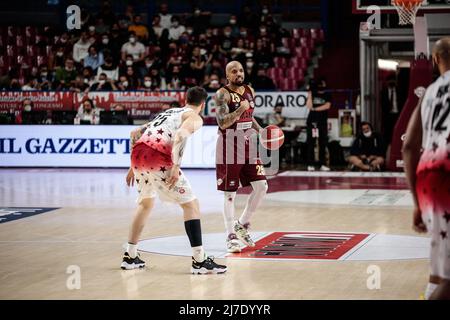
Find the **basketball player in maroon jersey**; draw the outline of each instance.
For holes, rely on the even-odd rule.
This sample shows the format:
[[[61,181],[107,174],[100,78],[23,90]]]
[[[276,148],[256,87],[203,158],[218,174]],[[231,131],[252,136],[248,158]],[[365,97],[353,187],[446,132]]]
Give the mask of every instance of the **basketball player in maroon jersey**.
[[[219,127],[219,133],[216,150],[216,173],[218,190],[224,191],[224,218],[227,235],[227,252],[240,252],[241,250],[238,239],[248,246],[253,247],[255,245],[248,232],[251,218],[261,203],[268,188],[263,166],[256,155],[252,157],[251,149],[256,150],[256,143],[252,144],[251,136],[262,129],[253,116],[255,91],[244,83],[244,70],[240,62],[232,61],[226,65],[226,76],[229,83],[217,91],[215,98],[216,104],[216,116]],[[235,206],[234,201],[239,185],[246,186],[252,185],[253,190],[249,197],[245,208],[241,216],[235,222]]]
[[[430,264],[431,273],[425,296],[426,299],[443,299],[450,300],[450,36],[437,41],[433,51],[433,64],[438,67],[441,76],[427,88],[425,95],[414,112],[409,123],[403,148],[403,156],[406,174],[414,200],[415,206],[413,218],[414,229],[418,232],[428,232],[431,237]]]

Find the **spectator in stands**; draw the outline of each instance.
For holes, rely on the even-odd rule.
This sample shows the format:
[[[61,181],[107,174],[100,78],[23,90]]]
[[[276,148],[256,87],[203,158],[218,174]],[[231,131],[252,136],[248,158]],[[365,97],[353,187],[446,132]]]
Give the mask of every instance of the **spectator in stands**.
[[[37,80],[39,84],[40,90],[44,90],[45,91],[50,90],[53,79],[53,74],[48,72],[48,68],[46,64],[41,64],[39,67],[38,77]]]
[[[55,54],[50,56],[49,59],[49,65],[50,65],[52,69],[54,69],[58,67],[63,67],[65,62],[66,56],[65,52],[65,48],[62,46],[58,46],[57,48],[56,46],[56,50]]]
[[[161,76],[159,71],[157,68],[154,68],[150,69],[150,76],[153,90],[166,90],[167,86],[166,85],[165,79],[162,77]]]
[[[158,40],[161,36],[162,32],[164,28],[161,25],[161,19],[160,15],[156,15],[153,17],[152,24],[152,28]]]
[[[196,81],[197,85],[201,85],[202,82],[204,77],[205,73],[206,64],[210,62],[209,61],[204,55],[201,55],[200,48],[199,46],[193,48],[192,55],[190,63],[190,65],[192,76]]]
[[[104,1],[102,5],[102,7],[100,13],[98,14],[98,18],[100,18],[104,21],[105,25],[110,26],[116,21],[116,17],[111,7],[111,5],[109,1]]]
[[[381,135],[373,131],[372,125],[367,122],[362,122],[360,126],[360,132],[355,139],[352,145],[350,153],[351,154],[348,160],[353,171],[359,169],[363,171],[380,171],[385,161],[385,147]]]
[[[88,51],[93,42],[90,41],[86,32],[82,30],[80,37],[80,39],[74,44],[73,49],[73,58],[76,63],[80,63],[83,64],[83,60],[87,57],[89,53]]]
[[[40,90],[39,84],[37,80],[38,79],[34,77],[30,77],[27,82],[23,85],[21,89],[24,91],[31,91]]]
[[[255,71],[256,69],[255,68],[254,61],[252,57],[252,53],[251,52],[247,52],[245,56],[244,62],[241,64],[244,66],[245,78],[250,80],[250,83],[256,76]]]
[[[152,84],[152,80],[150,75],[146,75],[145,77],[144,75],[143,81],[140,83],[142,84],[138,89],[143,91],[147,91],[150,92],[155,90],[157,88]]]
[[[124,65],[124,69],[125,67],[124,71],[126,71],[126,68],[129,67],[134,67],[135,63],[134,65],[134,60],[132,55],[131,54],[127,54],[125,58]]]
[[[22,102],[22,105],[21,112],[16,116],[15,120],[17,124],[34,124],[32,114],[34,107],[34,103],[29,98],[25,98]]]
[[[240,38],[238,39],[237,39],[236,43],[231,49],[230,56],[232,60],[236,60],[240,62],[243,66],[245,66],[246,54],[250,52],[247,48],[244,47],[244,40]]]
[[[96,22],[95,29],[95,31],[97,35],[100,34],[108,33],[110,28],[110,26],[106,25],[104,22],[103,18],[99,17]]]
[[[99,115],[100,111],[96,108],[92,100],[90,99],[86,99],[82,104],[78,110],[76,117],[80,122],[80,124],[92,124],[96,125],[99,124],[100,120],[100,116]]]
[[[105,58],[106,58],[107,55],[112,55],[113,53],[112,43],[110,42],[110,38],[108,33],[103,33],[101,37],[101,43],[96,47],[98,47],[98,51],[102,53]]]
[[[71,84],[71,81],[75,80],[76,76],[77,76],[77,72],[74,66],[74,59],[70,58],[66,58],[65,64],[64,68],[58,67],[56,70],[55,78],[55,82],[58,90],[59,89],[69,88]]]
[[[110,91],[117,90],[117,88],[115,85],[113,80],[107,78],[107,76],[105,73],[101,73],[99,76],[99,78],[98,82],[95,82],[90,86],[89,91]]]
[[[98,52],[96,46],[92,45],[89,48],[89,54],[84,60],[84,67],[91,67],[94,73],[96,73],[98,68],[102,65],[103,65],[104,61],[103,53],[102,52]]]
[[[315,164],[314,151],[316,144],[316,139],[318,140],[319,154],[319,165],[321,171],[329,171],[330,169],[325,165],[326,163],[325,154],[328,141],[328,115],[327,113],[331,106],[331,95],[326,90],[326,81],[322,79],[317,83],[314,79],[310,82],[308,90],[307,107],[310,110],[307,118],[307,136],[308,154],[307,152],[308,160],[308,171],[315,171],[314,162]]]
[[[83,82],[89,86],[93,84],[95,80],[95,76],[91,67],[84,67],[82,71],[83,81]]]
[[[140,85],[140,81],[135,73],[134,68],[129,66],[126,69],[125,77],[126,75],[128,82],[128,90],[136,90]]]
[[[71,91],[81,93],[87,92],[89,88],[89,84],[84,82],[84,80],[82,76],[78,75],[72,83],[69,89]]]
[[[281,103],[277,103],[274,108],[274,112],[268,115],[266,119],[267,126],[268,125],[275,125],[279,127],[281,127],[285,125],[285,121],[286,119],[282,116],[282,112],[284,105]]]
[[[234,40],[234,39],[231,34],[231,28],[230,26],[226,26],[224,29],[223,34],[220,41],[220,51],[226,56],[228,56],[230,50],[231,50]]]
[[[250,8],[251,7],[247,5],[245,6],[244,6],[240,15],[239,16],[238,21],[240,26],[243,26],[247,28],[252,32],[256,31],[258,28],[260,23],[260,19],[257,13],[253,12],[255,11]]]
[[[137,36],[140,41],[145,42],[147,41],[149,37],[149,33],[146,25],[143,23],[141,15],[136,15],[135,14],[133,22],[135,22],[129,26],[128,29],[129,32],[133,32]]]
[[[141,42],[137,41],[136,36],[134,32],[130,32],[129,41],[124,44],[123,45],[121,50],[122,54],[122,60],[126,60],[126,55],[131,55],[133,58],[134,62],[143,61],[145,56],[145,47]]]
[[[237,23],[237,19],[236,15],[231,15],[229,21],[229,25],[231,29],[231,33],[232,37],[239,37],[240,33],[240,31],[239,27]]]
[[[87,35],[88,41],[92,44],[96,42],[98,36],[96,32],[95,26],[93,23],[89,25],[87,31]]]
[[[160,5],[159,12],[160,20],[160,24],[163,29],[169,29],[171,25],[171,21],[172,15],[168,13],[168,7],[167,3],[163,3],[161,4]]]
[[[172,16],[171,21],[171,26],[169,29],[169,40],[178,41],[181,35],[186,30],[185,26],[180,24],[180,20],[179,17],[175,16]]]
[[[155,69],[160,70],[161,68],[161,63],[160,59],[155,57],[156,56],[148,55],[145,59],[143,64],[140,65],[139,70],[139,75],[140,79],[141,79],[145,78],[143,77],[149,74],[151,69]]]
[[[121,50],[123,45],[127,40],[127,38],[128,34],[122,34],[118,24],[114,23],[111,29],[110,36],[108,43],[110,49],[113,56],[115,62],[118,63],[121,59]]]
[[[128,78],[124,75],[120,76],[119,75],[119,80],[116,84],[117,87],[119,91],[127,91],[132,90],[129,87],[129,83]]]
[[[114,64],[113,58],[110,56],[105,58],[105,63],[98,68],[97,73],[97,77],[99,77],[99,75],[103,73],[106,74],[108,80],[112,80],[117,81],[119,77],[119,70],[118,66]]]
[[[265,69],[261,68],[259,68],[258,70],[257,68],[257,73],[256,77],[254,77],[251,83],[253,88],[256,90],[273,90],[276,88],[274,83],[272,79],[267,76],[266,73]]]
[[[218,59],[214,57],[214,53],[211,61],[212,62],[208,64],[206,68],[206,75],[209,77],[213,74],[217,75],[219,79],[221,79],[225,77],[224,69]]]
[[[203,32],[210,24],[210,20],[211,14],[210,12],[202,12],[202,10],[198,7],[194,7],[193,14],[186,21],[186,25],[192,27],[193,31],[193,34],[196,35]]]
[[[219,77],[215,74],[213,74],[209,77],[209,81],[206,85],[205,83],[204,89],[208,92],[216,92],[221,86]]]
[[[186,86],[184,81],[180,76],[180,66],[178,65],[174,65],[170,74],[170,77],[167,78],[167,89],[172,90],[185,90]]]
[[[256,68],[260,68],[267,69],[274,66],[273,57],[269,50],[269,49],[264,43],[262,39],[257,39],[256,42],[254,52],[254,59],[256,67]]]

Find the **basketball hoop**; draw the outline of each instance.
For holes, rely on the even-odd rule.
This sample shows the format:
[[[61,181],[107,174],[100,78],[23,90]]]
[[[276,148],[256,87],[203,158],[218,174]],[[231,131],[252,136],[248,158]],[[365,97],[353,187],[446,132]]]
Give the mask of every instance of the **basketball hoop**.
[[[399,15],[399,24],[402,25],[406,25],[410,24],[414,25],[416,15],[424,0],[392,0],[392,5],[394,5]]]

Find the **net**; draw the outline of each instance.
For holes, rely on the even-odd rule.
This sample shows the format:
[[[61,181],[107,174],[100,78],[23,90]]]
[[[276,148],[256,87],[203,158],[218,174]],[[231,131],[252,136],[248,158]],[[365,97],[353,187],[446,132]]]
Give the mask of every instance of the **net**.
[[[423,3],[425,1],[421,0],[392,0],[392,3],[395,7],[399,15],[399,24],[402,25],[414,24],[416,15],[419,9]]]

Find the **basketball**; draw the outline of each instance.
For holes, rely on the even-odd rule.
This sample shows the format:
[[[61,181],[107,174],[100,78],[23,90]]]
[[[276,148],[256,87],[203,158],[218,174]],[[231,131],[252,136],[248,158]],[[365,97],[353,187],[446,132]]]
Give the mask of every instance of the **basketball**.
[[[277,126],[273,125],[269,125],[260,132],[260,141],[264,148],[268,149],[269,150],[277,150],[283,145],[284,141],[284,134],[282,130]]]

